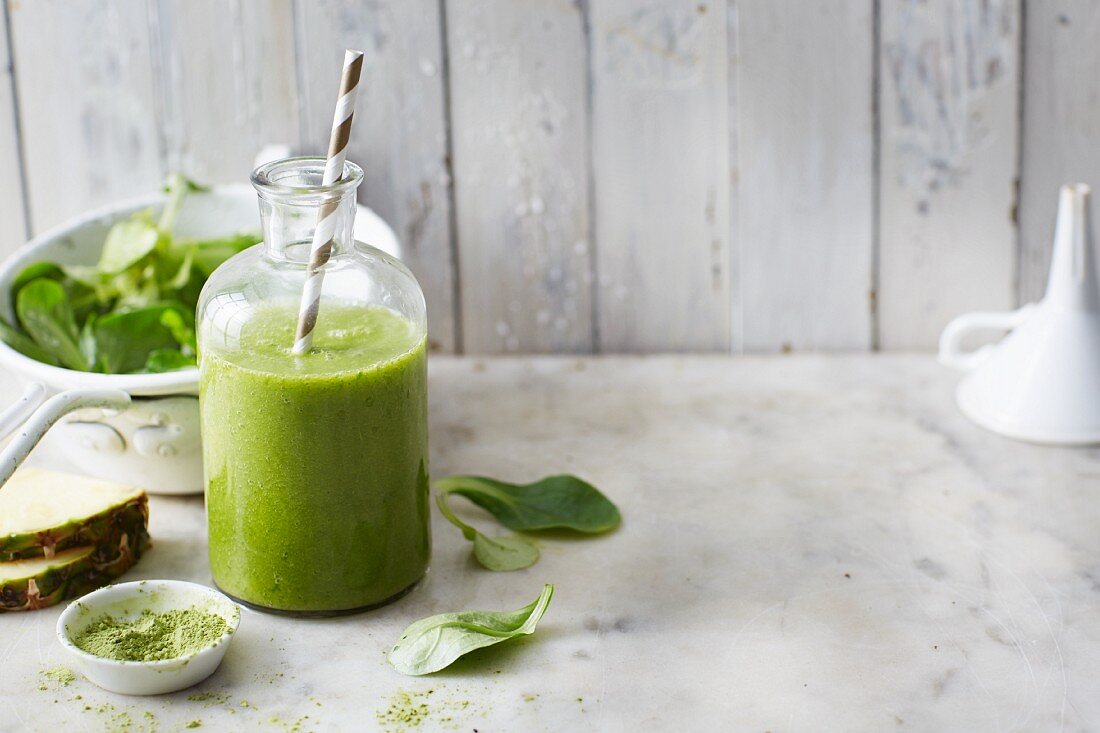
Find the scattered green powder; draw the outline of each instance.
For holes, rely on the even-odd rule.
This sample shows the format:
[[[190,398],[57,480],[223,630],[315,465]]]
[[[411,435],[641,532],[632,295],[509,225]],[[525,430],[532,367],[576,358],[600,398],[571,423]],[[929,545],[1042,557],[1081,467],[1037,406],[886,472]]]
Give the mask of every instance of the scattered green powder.
[[[269,726],[279,726],[287,733],[303,733],[306,722],[310,716],[305,715],[292,722],[284,721],[277,716],[270,717],[268,721]]]
[[[376,711],[377,725],[384,731],[395,733],[423,728],[432,730],[449,731],[465,730],[463,722],[473,715],[485,716],[487,711],[469,700],[457,697],[447,689],[444,684],[424,691],[410,691],[398,690],[389,699],[387,707]]]
[[[398,691],[392,698],[389,706],[385,711],[381,711],[377,714],[378,722],[383,725],[392,724],[404,724],[414,728],[418,726],[430,715],[430,709],[426,702],[419,701],[428,693],[413,694],[403,691]],[[419,700],[414,700],[415,696]]]
[[[213,699],[219,703],[224,703],[229,699],[228,696],[223,696],[211,691],[207,691],[200,693],[190,695],[186,698],[190,701],[203,702]]]
[[[114,727],[109,729],[120,733],[131,730],[134,724],[132,718],[128,712],[121,712],[110,719],[110,725]]]
[[[86,713],[94,713],[104,717],[100,721],[103,730],[107,733],[157,733],[157,720],[154,713],[147,710],[141,712],[141,718],[137,718],[138,711],[131,707],[120,711],[108,702],[98,707],[85,704],[82,709]]]
[[[68,686],[77,679],[76,675],[69,669],[64,667],[57,667],[49,669],[41,670],[39,674],[43,681],[47,681],[52,682],[62,687]],[[42,684],[38,687],[41,691],[47,689],[46,684]]]
[[[79,633],[73,641],[80,649],[100,657],[125,661],[154,661],[172,659],[193,654],[211,645],[231,628],[220,615],[193,607],[157,613],[145,608],[139,617],[131,622],[107,615],[95,621]]]

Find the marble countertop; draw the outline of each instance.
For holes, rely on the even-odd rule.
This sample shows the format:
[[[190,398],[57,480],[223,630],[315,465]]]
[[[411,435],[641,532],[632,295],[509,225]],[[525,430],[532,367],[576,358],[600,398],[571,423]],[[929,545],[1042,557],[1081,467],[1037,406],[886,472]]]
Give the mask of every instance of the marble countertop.
[[[1100,725],[1100,452],[1037,447],[1013,442],[972,427],[952,406],[953,375],[925,356],[860,356],[471,359],[431,359],[432,473],[481,473],[520,481],[555,472],[576,472],[602,488],[622,509],[625,524],[613,535],[587,540],[541,539],[542,559],[530,569],[501,575],[480,570],[456,528],[436,520],[433,565],[425,582],[397,604],[364,615],[328,620],[295,620],[247,611],[225,662],[215,676],[189,691],[157,698],[127,698],[102,691],[83,679],[63,687],[40,678],[40,671],[65,662],[53,631],[59,609],[0,616],[0,730],[181,730],[193,720],[212,730],[551,731],[569,730],[936,731],[1089,730]],[[545,581],[557,584],[554,600],[535,636],[487,651],[429,678],[402,677],[386,665],[384,654],[406,623],[444,610],[520,608],[534,598]],[[153,498],[150,513],[155,547],[126,578],[173,578],[210,582],[201,499]],[[418,712],[410,723],[387,711],[411,706]],[[470,521],[494,527],[471,509]]]

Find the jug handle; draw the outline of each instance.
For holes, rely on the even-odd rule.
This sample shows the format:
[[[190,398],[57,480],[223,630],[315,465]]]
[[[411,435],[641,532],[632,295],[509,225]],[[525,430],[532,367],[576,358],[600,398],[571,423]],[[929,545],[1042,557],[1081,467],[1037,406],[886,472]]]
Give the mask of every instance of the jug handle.
[[[131,399],[128,393],[115,389],[74,389],[61,392],[46,400],[46,387],[40,383],[32,383],[25,390],[21,398],[0,415],[0,439],[18,430],[7,446],[0,453],[0,490],[53,424],[70,412],[86,408],[103,408],[124,409],[130,405]]]
[[[976,312],[962,315],[949,322],[940,336],[938,359],[942,365],[965,371],[973,369],[979,365],[991,354],[996,344],[986,344],[973,351],[964,351],[961,344],[964,337],[970,333],[981,330],[996,330],[1009,331],[1022,325],[1031,315],[1037,304],[1031,303],[1016,310],[1007,312]]]

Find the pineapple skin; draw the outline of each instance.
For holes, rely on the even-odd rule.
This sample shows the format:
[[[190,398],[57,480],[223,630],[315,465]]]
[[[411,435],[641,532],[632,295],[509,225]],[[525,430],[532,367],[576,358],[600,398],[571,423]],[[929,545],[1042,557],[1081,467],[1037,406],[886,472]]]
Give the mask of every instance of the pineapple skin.
[[[148,496],[143,493],[132,499],[86,518],[37,532],[17,533],[0,538],[0,562],[40,557],[51,558],[56,553],[73,547],[104,544],[113,536],[121,532],[137,533],[136,527],[140,525],[147,540],[148,511]]]
[[[110,523],[112,530],[90,554],[66,565],[51,567],[33,577],[16,579],[0,585],[0,613],[44,608],[82,595],[106,584],[131,569],[150,545],[147,525],[148,509],[144,499],[135,505],[134,510],[121,515],[119,521]]]

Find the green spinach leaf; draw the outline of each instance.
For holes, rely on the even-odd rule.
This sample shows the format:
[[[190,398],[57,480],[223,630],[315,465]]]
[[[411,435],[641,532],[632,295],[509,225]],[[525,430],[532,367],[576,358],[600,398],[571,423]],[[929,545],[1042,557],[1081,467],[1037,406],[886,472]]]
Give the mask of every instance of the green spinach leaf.
[[[16,275],[11,284],[11,290],[14,306],[14,298],[22,287],[34,280],[44,278],[62,282],[66,276],[65,271],[56,264],[48,262],[37,262],[27,266]]]
[[[548,476],[531,484],[512,484],[479,476],[452,476],[436,481],[437,491],[461,495],[493,514],[503,525],[515,531],[530,531],[557,528],[564,528],[586,533],[603,533],[615,528],[621,523],[621,516],[616,506],[591,484],[571,475]]]
[[[389,654],[388,661],[399,673],[416,676],[430,674],[443,669],[467,653],[525,635],[532,634],[547,609],[553,594],[554,586],[546,583],[538,599],[521,609],[509,612],[473,611],[440,614],[417,621],[407,627]]]
[[[22,286],[16,295],[16,314],[23,329],[39,346],[55,356],[62,365],[75,370],[88,370],[88,365],[78,343],[78,331],[67,292],[61,284],[54,280],[46,278],[38,278]]]
[[[164,287],[171,290],[180,290],[186,287],[193,275],[193,258],[194,250],[191,248],[185,248],[182,259],[170,261],[174,270],[167,282],[163,283]]]
[[[184,352],[193,355],[197,353],[197,340],[195,331],[193,327],[194,319],[194,310],[180,304],[170,304],[170,307],[165,307],[160,317],[161,324],[166,327]]]
[[[26,356],[41,362],[55,366],[60,366],[60,361],[53,354],[38,345],[35,341],[18,329],[0,318],[0,339],[10,347]]]
[[[150,353],[163,349],[178,349],[180,345],[171,328],[164,323],[166,313],[177,311],[178,306],[171,304],[160,304],[110,313],[96,319],[93,328],[97,369],[107,373],[131,373],[144,370]]]
[[[159,349],[149,353],[143,372],[151,373],[159,373],[178,370],[196,365],[195,357],[186,355],[177,349]]]
[[[230,257],[260,242],[262,237],[255,233],[241,233],[224,237],[202,240],[183,241],[179,245],[190,247],[193,253],[194,262],[204,279],[210,275],[220,264]]]
[[[529,541],[517,535],[498,537],[491,537],[477,532],[474,538],[474,556],[482,566],[492,571],[501,572],[521,569],[531,566],[538,560],[539,550]]]
[[[96,362],[96,348],[94,326],[97,316],[93,313],[88,318],[81,329],[79,337],[79,346],[90,369],[94,369]]]
[[[446,519],[460,529],[466,539],[474,543],[474,556],[482,566],[493,571],[509,571],[525,568],[535,563],[539,556],[538,548],[524,538],[517,536],[491,538],[481,533],[458,518],[447,505],[445,493],[438,493],[436,497],[437,505]]]
[[[132,267],[156,249],[161,237],[161,233],[154,222],[150,212],[141,212],[129,219],[115,224],[109,230],[98,265],[99,271],[110,274],[118,274]]]

